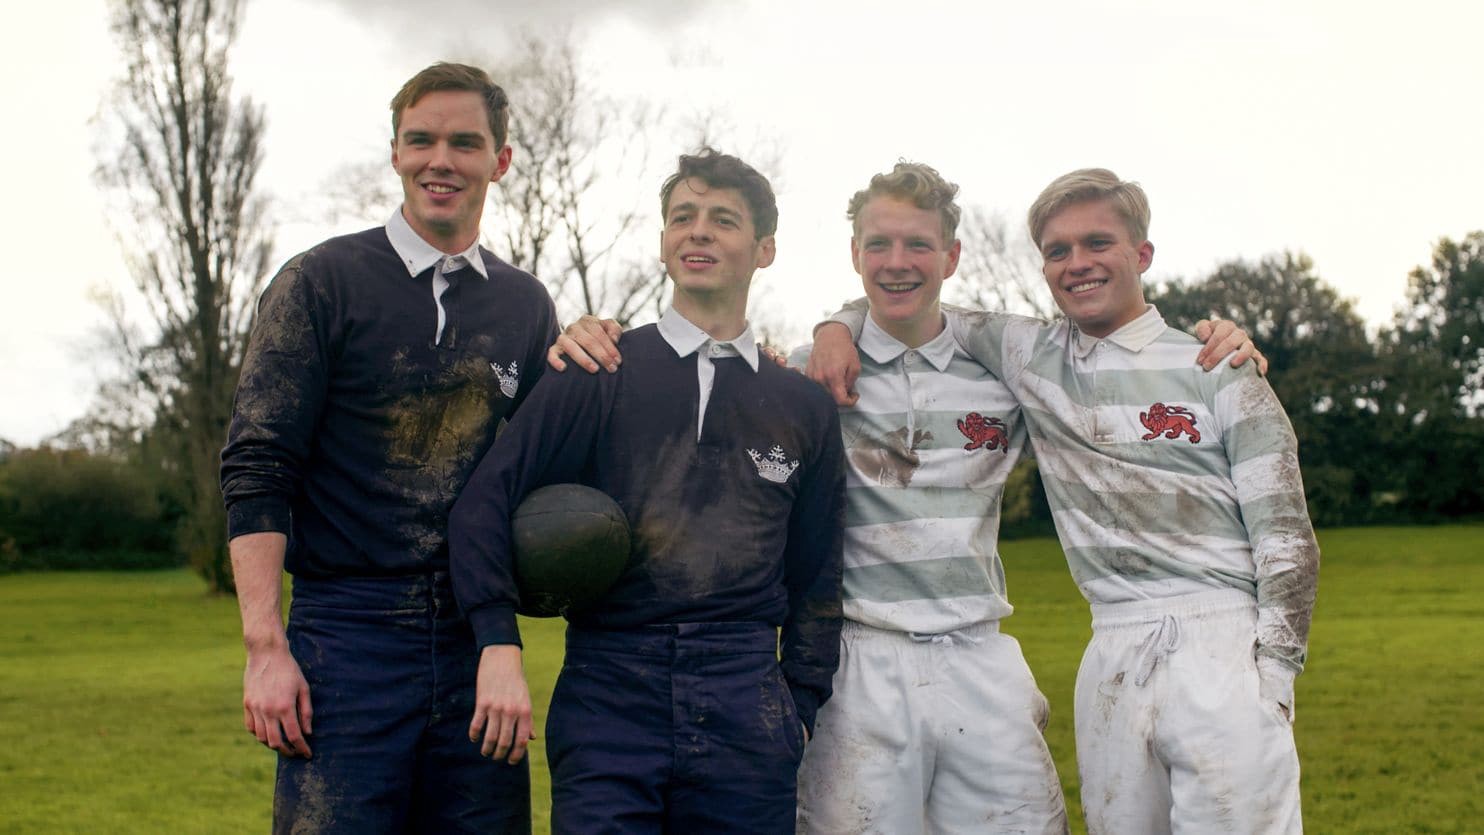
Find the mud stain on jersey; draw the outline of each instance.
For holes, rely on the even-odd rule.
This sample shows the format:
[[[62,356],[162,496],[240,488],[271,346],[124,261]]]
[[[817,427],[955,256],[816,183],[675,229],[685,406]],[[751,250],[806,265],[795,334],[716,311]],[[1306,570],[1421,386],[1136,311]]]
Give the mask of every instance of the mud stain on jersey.
[[[476,357],[467,357],[428,381],[422,391],[404,394],[389,409],[388,447],[389,459],[394,465],[424,469],[431,476],[433,472],[464,469],[493,439],[495,404],[501,396],[497,382],[487,364]]]
[[[863,477],[886,487],[907,487],[922,463],[916,449],[934,438],[928,430],[917,430],[911,433],[911,441],[908,440],[909,430],[904,426],[878,437],[864,432],[852,439],[847,450],[847,455],[852,464]]]
[[[1134,551],[1118,550],[1109,559],[1108,566],[1115,573],[1126,576],[1139,576],[1151,573],[1152,563],[1150,559]]]

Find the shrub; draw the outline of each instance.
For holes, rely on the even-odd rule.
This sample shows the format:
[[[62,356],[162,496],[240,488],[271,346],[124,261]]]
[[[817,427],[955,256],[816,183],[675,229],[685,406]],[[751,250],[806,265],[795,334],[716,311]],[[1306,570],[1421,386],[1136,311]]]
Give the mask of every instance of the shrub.
[[[143,468],[129,462],[76,450],[42,448],[16,451],[0,462],[0,570],[55,568],[83,568],[92,569],[158,567],[179,564],[172,541],[173,523],[168,517],[156,481]]]

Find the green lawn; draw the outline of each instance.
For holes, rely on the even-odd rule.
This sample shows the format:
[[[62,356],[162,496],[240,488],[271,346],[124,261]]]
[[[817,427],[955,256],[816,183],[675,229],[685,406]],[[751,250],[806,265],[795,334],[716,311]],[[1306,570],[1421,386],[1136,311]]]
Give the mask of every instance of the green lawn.
[[[184,571],[10,575],[0,579],[0,832],[263,832],[268,829],[273,759],[240,725],[241,654],[235,601],[204,596],[199,581]],[[1299,680],[1297,725],[1307,828],[1316,833],[1478,832],[1484,824],[1484,708],[1484,525],[1347,529],[1321,532],[1324,560],[1308,670]],[[1072,682],[1090,621],[1052,539],[1007,542],[1004,554],[1017,613],[1005,627],[1019,638],[1053,708],[1049,737],[1080,832],[1071,726]],[[543,714],[561,652],[560,622],[527,621],[528,672],[539,714]],[[545,831],[546,773],[540,739],[533,750],[538,832]]]

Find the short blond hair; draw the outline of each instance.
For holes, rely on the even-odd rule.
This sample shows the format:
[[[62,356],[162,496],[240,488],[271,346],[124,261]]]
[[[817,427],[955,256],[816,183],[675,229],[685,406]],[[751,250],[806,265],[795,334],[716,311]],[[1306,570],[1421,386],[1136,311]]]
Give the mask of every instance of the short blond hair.
[[[960,207],[954,202],[959,188],[956,184],[947,181],[933,168],[925,164],[899,161],[889,173],[879,173],[873,176],[868,187],[855,193],[850,200],[847,209],[847,219],[852,222],[853,234],[858,237],[860,233],[860,213],[868,202],[875,197],[886,196],[906,201],[921,209],[937,211],[940,216],[945,244],[954,241],[961,214]]]
[[[1097,200],[1108,200],[1124,222],[1134,243],[1140,244],[1147,240],[1150,217],[1150,210],[1146,194],[1137,183],[1120,180],[1111,170],[1100,168],[1087,168],[1070,172],[1059,177],[1046,187],[1029,209],[1027,219],[1033,245],[1039,248],[1041,236],[1047,224],[1054,215],[1073,204]]]

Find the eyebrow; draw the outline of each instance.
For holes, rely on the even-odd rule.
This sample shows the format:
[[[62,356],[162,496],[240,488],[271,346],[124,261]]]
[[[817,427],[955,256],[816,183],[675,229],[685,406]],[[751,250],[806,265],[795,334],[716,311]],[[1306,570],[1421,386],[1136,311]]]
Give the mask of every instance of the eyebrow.
[[[670,205],[666,217],[681,211],[696,213],[700,211],[700,207],[695,202],[688,201]],[[743,216],[740,211],[724,206],[711,206],[705,212],[711,216],[723,215],[739,219]]]
[[[465,142],[473,141],[483,145],[484,135],[479,131],[462,131],[449,134],[449,140]],[[433,131],[421,129],[409,129],[402,131],[402,141],[430,138],[434,135]]]

